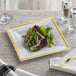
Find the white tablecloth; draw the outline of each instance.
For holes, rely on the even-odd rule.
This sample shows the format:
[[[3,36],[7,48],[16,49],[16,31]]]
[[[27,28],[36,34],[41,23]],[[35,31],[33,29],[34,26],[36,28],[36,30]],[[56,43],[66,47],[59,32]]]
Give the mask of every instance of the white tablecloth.
[[[54,70],[50,69],[52,70],[49,70],[49,59],[55,57],[61,57],[68,53],[70,51],[66,51],[58,53],[55,54],[42,57],[27,61],[21,62],[20,62],[18,58],[14,48],[11,43],[11,41],[10,41],[8,36],[6,32],[5,33],[5,28],[7,27],[14,26],[30,22],[40,20],[45,18],[58,16],[59,15],[55,12],[45,11],[15,11],[11,12],[6,12],[14,16],[14,18],[9,24],[5,25],[0,25],[0,58],[6,62],[13,65],[23,69],[32,73],[36,74],[40,76],[76,76],[76,75],[74,75],[67,73]],[[59,24],[59,26],[62,31],[64,35],[64,36],[68,42],[71,47],[71,49],[76,47],[76,34],[68,34],[68,35],[65,33],[66,25],[62,24],[60,24],[57,22],[58,26]],[[57,19],[56,19],[56,21],[59,21]],[[0,14],[2,13],[1,11]]]

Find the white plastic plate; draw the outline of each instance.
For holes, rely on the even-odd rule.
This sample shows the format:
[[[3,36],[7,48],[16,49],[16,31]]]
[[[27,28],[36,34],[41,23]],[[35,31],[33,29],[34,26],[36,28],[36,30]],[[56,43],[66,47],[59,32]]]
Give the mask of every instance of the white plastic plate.
[[[62,51],[70,48],[69,47],[69,46],[63,36],[61,32],[55,22],[53,18],[48,18],[46,19],[45,19],[38,21],[33,22],[25,24],[12,27],[7,28],[7,32],[12,43],[13,44],[18,56],[20,60],[21,61],[22,61],[34,58],[46,55],[51,54]],[[22,36],[22,35],[27,33],[28,29],[29,28],[35,26],[33,25],[38,25],[39,26],[43,25],[44,27],[48,27],[48,26],[53,28],[51,32],[53,34],[55,42],[56,42],[56,46],[53,46],[50,48],[45,47],[39,50],[40,51],[32,52],[26,48],[25,48],[24,44],[24,40]]]

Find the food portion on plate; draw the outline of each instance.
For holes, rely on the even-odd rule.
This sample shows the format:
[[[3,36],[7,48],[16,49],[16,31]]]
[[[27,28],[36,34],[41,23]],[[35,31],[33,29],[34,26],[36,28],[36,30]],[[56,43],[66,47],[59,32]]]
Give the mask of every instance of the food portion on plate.
[[[45,28],[45,27],[41,25],[41,26],[36,25],[28,29],[27,34],[23,35],[24,39],[25,47],[29,48],[31,51],[37,51],[42,48],[45,47],[50,47],[51,48],[54,43],[54,37],[52,33],[49,32],[53,29],[49,27]]]

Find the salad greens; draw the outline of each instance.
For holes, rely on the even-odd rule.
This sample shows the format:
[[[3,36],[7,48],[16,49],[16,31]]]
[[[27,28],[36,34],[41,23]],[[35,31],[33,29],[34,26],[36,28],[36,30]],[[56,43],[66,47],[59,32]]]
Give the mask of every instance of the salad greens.
[[[41,28],[40,29],[43,35],[43,36],[47,36],[47,32],[45,27],[41,25]]]
[[[52,46],[54,43],[54,35],[53,37],[52,33],[48,32],[52,30],[53,29],[49,27],[45,28],[45,27],[41,25],[41,27],[36,25],[28,29],[28,31],[26,35],[24,35],[24,42],[26,47],[27,47],[32,51],[36,51],[46,46],[48,47],[52,47]]]

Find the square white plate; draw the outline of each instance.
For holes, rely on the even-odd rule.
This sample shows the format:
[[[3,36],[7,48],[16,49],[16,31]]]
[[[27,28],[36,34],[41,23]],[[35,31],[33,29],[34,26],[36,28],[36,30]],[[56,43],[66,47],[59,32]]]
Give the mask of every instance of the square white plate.
[[[45,19],[38,21],[33,22],[25,24],[12,27],[7,28],[7,32],[9,36],[9,38],[10,38],[12,43],[13,43],[15,49],[20,60],[21,61],[22,61],[34,58],[46,55],[58,52],[68,49],[69,49],[69,47],[63,36],[55,22],[53,18],[49,18]],[[31,52],[31,51],[25,48],[24,44],[24,40],[22,36],[22,35],[27,33],[29,27],[33,27],[35,25],[40,25],[38,26],[44,25],[42,26],[48,27],[48,26],[53,28],[51,32],[53,34],[56,44],[56,46],[54,46],[51,48],[43,47],[45,48],[40,49],[40,50],[35,52]]]

